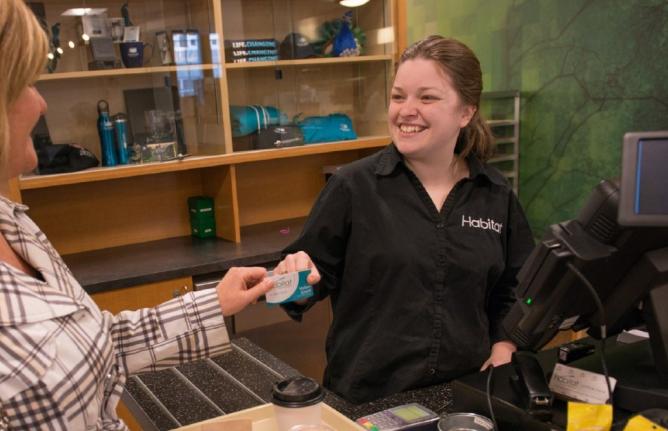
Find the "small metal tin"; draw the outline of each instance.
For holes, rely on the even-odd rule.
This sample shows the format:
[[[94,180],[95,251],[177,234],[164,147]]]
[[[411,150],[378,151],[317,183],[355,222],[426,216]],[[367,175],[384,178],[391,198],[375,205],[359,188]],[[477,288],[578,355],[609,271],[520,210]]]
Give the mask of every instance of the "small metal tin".
[[[490,431],[494,429],[492,421],[486,417],[475,413],[454,413],[444,416],[438,423],[438,431]]]

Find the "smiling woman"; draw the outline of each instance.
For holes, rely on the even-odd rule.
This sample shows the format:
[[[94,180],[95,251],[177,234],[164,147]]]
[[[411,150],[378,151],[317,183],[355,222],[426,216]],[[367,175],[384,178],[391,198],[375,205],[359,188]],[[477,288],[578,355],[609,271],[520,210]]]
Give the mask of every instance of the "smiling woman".
[[[399,69],[395,78],[392,100],[397,87],[403,86],[405,80],[412,80],[421,90],[431,86],[432,91],[421,95],[425,104],[440,102],[451,104],[451,112],[447,113],[454,117],[449,120],[459,120],[459,127],[463,132],[457,134],[456,147],[447,149],[465,159],[472,151],[480,161],[487,161],[492,153],[492,134],[479,111],[480,99],[483,88],[480,64],[474,53],[465,45],[459,41],[438,36],[431,36],[410,46],[401,56]],[[390,125],[393,121],[392,107],[390,107]],[[448,141],[448,146],[453,144]]]
[[[472,51],[459,41],[433,35],[409,47],[402,55],[392,89],[387,122],[394,142],[376,154],[341,168],[331,176],[311,212],[300,237],[284,251],[306,250],[323,276],[311,301],[284,306],[296,320],[317,300],[331,296],[333,319],[327,342],[327,364],[323,384],[351,401],[360,402],[421,386],[435,384],[488,366],[507,363],[515,349],[500,324],[515,300],[511,290],[517,285],[516,274],[534,245],[528,223],[514,193],[501,173],[484,163],[491,153],[491,136],[478,111],[483,82],[479,63]]]
[[[432,159],[436,158],[448,165],[452,162],[456,142],[462,128],[466,127],[476,110],[475,106],[464,104],[453,86],[452,81],[434,61],[420,58],[403,62],[398,69],[393,85],[388,115],[389,128],[394,143],[402,154],[409,160]]]

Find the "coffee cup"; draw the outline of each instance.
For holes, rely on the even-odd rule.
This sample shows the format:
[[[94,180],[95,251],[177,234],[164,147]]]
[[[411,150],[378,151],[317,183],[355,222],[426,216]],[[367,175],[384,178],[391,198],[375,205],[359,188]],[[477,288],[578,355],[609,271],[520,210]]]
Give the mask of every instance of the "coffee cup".
[[[275,384],[272,391],[272,399],[278,431],[289,431],[299,426],[321,426],[321,413],[322,401],[324,397],[324,392],[319,383],[314,380],[307,377],[299,376],[295,376],[286,379]]]
[[[144,50],[146,45],[150,45],[140,41],[134,41],[130,42],[120,42],[120,48],[121,56],[123,63],[126,68],[135,68],[144,66]]]

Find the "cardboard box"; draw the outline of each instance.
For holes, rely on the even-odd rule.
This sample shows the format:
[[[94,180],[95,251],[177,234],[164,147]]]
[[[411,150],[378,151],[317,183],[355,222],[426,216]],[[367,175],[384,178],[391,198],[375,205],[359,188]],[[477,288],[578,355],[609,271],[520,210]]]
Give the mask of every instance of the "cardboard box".
[[[226,415],[178,428],[179,431],[278,431],[277,425],[274,416],[274,409],[272,404],[265,404],[263,405]],[[349,419],[328,405],[324,404],[322,408],[322,418],[324,423],[332,429],[336,431],[366,431],[360,425]]]

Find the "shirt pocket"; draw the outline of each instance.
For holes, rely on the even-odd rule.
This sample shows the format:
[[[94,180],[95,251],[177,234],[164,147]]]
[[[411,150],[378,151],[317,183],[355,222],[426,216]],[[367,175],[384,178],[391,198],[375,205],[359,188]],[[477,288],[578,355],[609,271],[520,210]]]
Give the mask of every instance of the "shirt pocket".
[[[30,388],[37,386],[54,363],[57,351],[55,339],[59,330],[56,323],[48,320],[40,322],[23,324],[15,326],[0,326],[0,396],[2,401],[6,401],[18,394]]]

